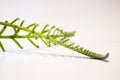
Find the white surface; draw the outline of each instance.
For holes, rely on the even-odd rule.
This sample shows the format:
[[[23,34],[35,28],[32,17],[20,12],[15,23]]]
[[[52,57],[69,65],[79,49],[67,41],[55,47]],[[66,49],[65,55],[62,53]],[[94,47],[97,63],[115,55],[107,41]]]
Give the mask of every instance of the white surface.
[[[44,26],[47,22],[48,23],[52,25],[50,26],[55,25],[58,27],[67,31],[75,30],[77,32],[75,37],[71,40],[83,46],[85,46],[84,47],[99,53],[104,54],[109,51],[110,55],[108,59],[106,59],[110,62],[106,62],[97,60],[89,59],[86,57],[82,55],[70,50],[60,46],[54,46],[50,48],[48,48],[40,43],[41,47],[38,49],[35,48],[31,45],[25,40],[21,40],[25,48],[24,50],[19,50],[15,44],[10,40],[2,40],[4,43],[8,52],[4,53],[0,50],[0,80],[55,80],[108,80],[120,80],[120,61],[119,63],[120,57],[120,53],[119,51],[120,45],[120,1],[118,0],[62,0],[58,1],[54,0],[1,0],[0,3],[0,21],[5,19],[10,20],[15,19],[13,18],[19,17],[26,20],[26,24],[29,24],[35,22],[40,24],[40,26]]]

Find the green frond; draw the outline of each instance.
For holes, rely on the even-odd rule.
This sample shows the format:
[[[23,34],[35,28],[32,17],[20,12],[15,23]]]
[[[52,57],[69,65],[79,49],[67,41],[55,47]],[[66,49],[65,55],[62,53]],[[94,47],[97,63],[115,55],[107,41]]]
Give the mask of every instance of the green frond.
[[[0,27],[3,26],[0,31],[0,38],[5,39],[12,39],[16,44],[19,48],[23,49],[22,45],[16,40],[19,38],[24,38],[28,39],[28,40],[31,44],[37,48],[39,48],[39,45],[35,43],[36,42],[31,39],[32,38],[37,39],[41,39],[45,45],[49,47],[53,45],[58,44],[65,47],[77,52],[83,54],[92,58],[102,60],[106,59],[109,55],[109,53],[108,53],[105,55],[100,54],[93,52],[78,45],[76,45],[73,43],[68,42],[70,41],[69,37],[71,37],[75,35],[75,31],[71,32],[66,32],[60,29],[55,26],[49,27],[49,24],[46,24],[42,30],[42,31],[39,32],[35,30],[38,25],[39,24],[34,23],[27,26],[23,26],[24,22],[25,22],[23,19],[22,23],[21,21],[19,25],[18,25],[14,23],[20,19],[18,18],[17,18],[15,19],[11,22],[6,21],[4,22],[0,21]],[[6,35],[2,35],[3,31],[4,33],[7,27],[9,27],[13,29],[14,30],[14,34]],[[1,41],[0,42],[0,48],[3,49],[1,50],[5,52],[5,49]],[[19,33],[20,31],[24,31],[28,33],[27,34],[21,35]]]

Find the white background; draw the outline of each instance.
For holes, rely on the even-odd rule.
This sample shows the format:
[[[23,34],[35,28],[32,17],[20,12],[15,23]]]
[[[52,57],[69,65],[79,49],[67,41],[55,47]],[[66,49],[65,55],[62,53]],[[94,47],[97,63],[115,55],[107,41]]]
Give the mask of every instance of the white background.
[[[8,20],[10,21],[15,18],[20,16],[21,20],[26,20],[26,24],[37,23],[42,27],[46,24],[50,24],[50,26],[54,25],[66,31],[71,31],[75,30],[76,34],[74,38],[72,38],[72,41],[83,46],[84,47],[93,51],[100,53],[104,55],[107,51],[111,54],[110,55],[107,59],[108,62],[98,60],[90,59],[89,59],[85,56],[60,46],[54,46],[50,48],[49,48],[42,44],[44,43],[40,43],[40,48],[38,49],[34,48],[27,40],[21,40],[22,45],[23,43],[24,49],[20,50],[15,44],[12,40],[6,40],[0,39],[3,43],[5,46],[7,51],[4,54],[0,49],[0,80],[92,80],[120,80],[120,61],[119,63],[120,57],[120,4],[120,0],[58,0],[4,0],[0,0],[0,21]],[[38,43],[41,42],[39,39]]]

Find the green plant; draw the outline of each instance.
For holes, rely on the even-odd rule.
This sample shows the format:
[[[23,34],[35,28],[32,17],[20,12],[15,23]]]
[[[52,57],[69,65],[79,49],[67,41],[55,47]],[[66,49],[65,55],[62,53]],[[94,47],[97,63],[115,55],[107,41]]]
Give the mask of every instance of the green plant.
[[[88,56],[92,58],[103,60],[107,58],[109,55],[109,53],[108,53],[105,55],[98,54],[96,53],[83,48],[83,47],[78,46],[80,45],[76,45],[73,43],[68,43],[70,39],[68,38],[74,36],[75,32],[76,31],[70,32],[65,32],[62,30],[54,26],[53,25],[50,29],[48,24],[47,23],[44,27],[40,32],[35,30],[38,25],[39,24],[34,23],[29,25],[25,27],[24,25],[23,27],[24,19],[22,22],[21,21],[19,25],[17,25],[14,23],[20,19],[18,18],[17,18],[11,22],[5,21],[4,22],[0,21],[0,25],[4,25],[3,26],[1,29],[0,34],[0,38],[5,39],[11,39],[17,44],[19,48],[23,49],[22,45],[16,40],[19,38],[25,38],[32,44],[36,47],[39,48],[39,44],[38,46],[31,38],[38,39],[38,38],[42,40],[44,44],[45,42],[46,46],[51,47],[49,46],[58,44],[65,47],[75,51],[79,53],[81,53]],[[3,36],[3,34],[5,31],[7,27],[11,27],[14,31],[15,32],[11,35],[6,35],[4,34]],[[5,52],[5,49],[1,41],[0,42],[0,46],[3,52],[4,50]],[[27,34],[23,35],[18,34],[20,33],[18,32],[23,31],[27,32]]]

